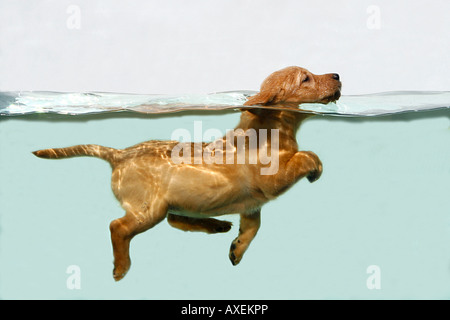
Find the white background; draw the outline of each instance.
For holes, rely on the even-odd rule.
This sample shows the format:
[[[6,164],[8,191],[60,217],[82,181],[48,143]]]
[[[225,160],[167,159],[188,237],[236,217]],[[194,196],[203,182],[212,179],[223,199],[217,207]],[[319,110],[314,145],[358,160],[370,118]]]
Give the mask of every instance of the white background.
[[[85,0],[60,1],[26,0],[0,0],[0,90],[100,91],[134,93],[202,93],[232,90],[258,90],[260,83],[271,72],[289,65],[303,66],[315,73],[338,72],[343,80],[343,94],[356,94],[403,90],[449,90],[450,21],[446,13],[450,12],[450,2],[446,0],[420,1],[343,0],[337,1],[269,0],[237,0],[151,1],[143,0],[127,2],[118,0],[99,1]],[[79,9],[79,19],[74,23],[80,28],[73,28],[74,16],[71,5]]]

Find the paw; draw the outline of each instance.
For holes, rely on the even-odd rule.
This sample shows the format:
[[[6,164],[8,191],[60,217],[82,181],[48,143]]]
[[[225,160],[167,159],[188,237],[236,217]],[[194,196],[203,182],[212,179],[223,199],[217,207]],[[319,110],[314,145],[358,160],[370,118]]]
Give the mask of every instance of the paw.
[[[224,233],[228,232],[231,228],[232,227],[232,223],[227,221],[215,220],[214,218],[214,221],[208,226],[209,232],[210,233]]]
[[[240,242],[239,238],[236,238],[232,243],[230,247],[229,256],[229,258],[233,266],[238,265],[241,260],[243,256],[243,254],[245,250],[243,250],[241,240]]]
[[[322,172],[318,170],[314,170],[310,172],[307,176],[308,181],[311,183],[312,183],[319,179],[321,175]]]
[[[113,272],[113,277],[115,281],[118,281],[124,278],[130,268],[131,262],[127,262],[125,263],[119,264],[115,263],[115,266]]]
[[[308,181],[312,183],[313,182],[319,179],[322,173],[323,169],[322,163],[321,162],[318,156],[314,153],[310,151],[305,151],[304,154],[309,160],[311,169],[307,175],[307,177]]]

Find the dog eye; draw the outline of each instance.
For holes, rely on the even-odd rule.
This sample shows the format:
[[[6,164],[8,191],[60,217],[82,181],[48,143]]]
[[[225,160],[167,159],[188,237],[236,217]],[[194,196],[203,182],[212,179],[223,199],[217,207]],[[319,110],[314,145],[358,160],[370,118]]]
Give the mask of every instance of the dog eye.
[[[309,76],[307,75],[302,82],[302,83],[306,82],[310,80]]]

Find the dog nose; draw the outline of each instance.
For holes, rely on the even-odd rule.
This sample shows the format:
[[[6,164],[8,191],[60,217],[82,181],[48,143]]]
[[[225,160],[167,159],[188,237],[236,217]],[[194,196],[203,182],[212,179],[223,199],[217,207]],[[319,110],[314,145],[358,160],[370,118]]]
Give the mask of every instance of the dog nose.
[[[339,74],[335,73],[333,75],[332,73],[332,78],[336,80],[340,80],[340,78]]]

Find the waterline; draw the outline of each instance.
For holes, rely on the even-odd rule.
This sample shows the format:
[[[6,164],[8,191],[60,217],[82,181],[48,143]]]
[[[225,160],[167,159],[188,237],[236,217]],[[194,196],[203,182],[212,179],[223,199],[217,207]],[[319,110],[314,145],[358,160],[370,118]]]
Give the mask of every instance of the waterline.
[[[255,95],[257,91],[234,91],[205,94],[167,95],[147,94],[101,93],[96,92],[86,93],[40,92],[0,92],[0,115],[20,115],[34,113],[50,113],[74,115],[124,111],[153,114],[170,113],[183,111],[202,110],[216,110],[258,108],[272,108],[281,109],[283,106],[256,106],[248,107],[243,105],[249,96]],[[302,104],[298,110],[288,109],[294,111],[325,115],[355,117],[380,116],[400,113],[450,108],[450,91],[404,91],[400,92],[389,92],[359,95],[343,95],[337,102],[326,104]]]

